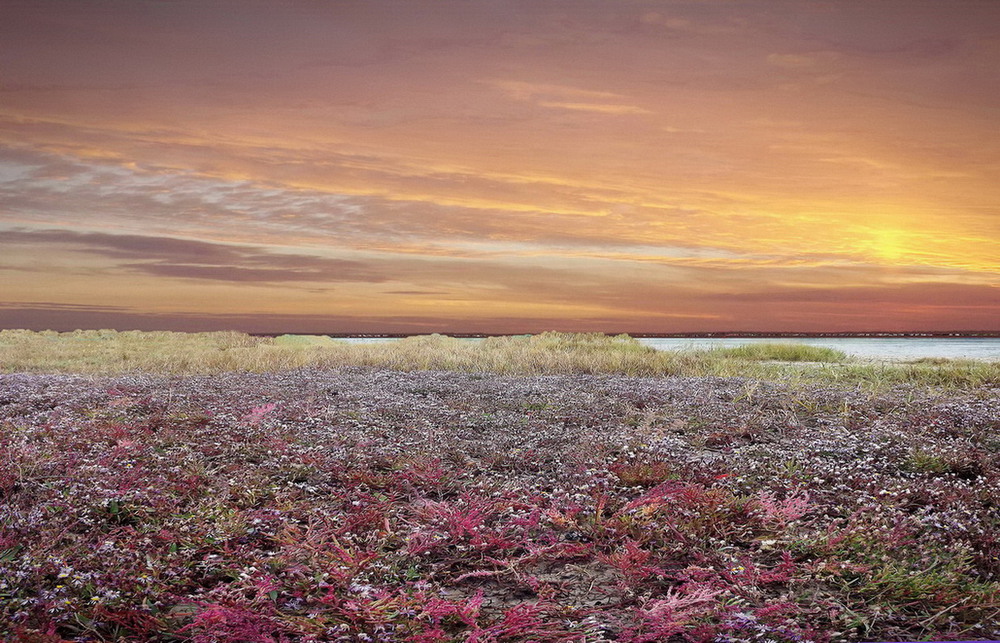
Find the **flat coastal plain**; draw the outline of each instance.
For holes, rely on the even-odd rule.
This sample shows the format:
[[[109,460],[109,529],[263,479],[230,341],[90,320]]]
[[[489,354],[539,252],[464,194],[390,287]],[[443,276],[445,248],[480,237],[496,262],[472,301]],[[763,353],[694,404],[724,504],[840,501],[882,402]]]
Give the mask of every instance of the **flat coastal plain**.
[[[985,386],[946,391],[912,384],[873,390],[830,383],[795,384],[740,378],[601,375],[520,375],[348,368],[174,376],[0,374],[0,634],[13,640],[314,641],[836,641],[1000,638],[1000,389]]]

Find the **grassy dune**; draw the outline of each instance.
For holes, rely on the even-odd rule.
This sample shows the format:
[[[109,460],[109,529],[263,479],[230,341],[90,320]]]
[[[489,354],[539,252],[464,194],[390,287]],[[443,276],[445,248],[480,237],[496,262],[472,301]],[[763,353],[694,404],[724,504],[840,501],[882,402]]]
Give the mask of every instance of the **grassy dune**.
[[[494,337],[474,342],[437,335],[411,337],[391,343],[351,344],[326,337],[286,335],[272,339],[255,337],[236,332],[200,333],[85,331],[66,333],[0,330],[0,372],[86,373],[108,375],[136,372],[148,372],[183,375],[220,373],[230,371],[269,372],[305,367],[326,368],[357,366],[403,370],[447,370],[518,375],[588,373],[599,374],[747,377],[764,380],[855,383],[870,387],[912,384],[951,387],[975,387],[1000,383],[1000,362],[928,360],[911,363],[875,363],[849,359],[840,351],[791,343],[757,344],[733,348],[678,351],[656,351],[625,335],[579,334],[550,332],[532,336]]]

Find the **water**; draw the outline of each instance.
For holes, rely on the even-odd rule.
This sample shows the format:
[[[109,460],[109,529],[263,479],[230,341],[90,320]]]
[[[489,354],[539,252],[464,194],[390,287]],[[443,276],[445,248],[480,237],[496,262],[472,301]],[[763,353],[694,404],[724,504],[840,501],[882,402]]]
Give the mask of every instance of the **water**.
[[[730,347],[758,343],[797,343],[840,350],[852,357],[883,360],[911,360],[923,358],[973,359],[980,360],[1000,360],[1000,338],[924,337],[861,337],[854,338],[639,338],[639,342],[660,350],[674,350],[692,348]]]
[[[1000,338],[926,337],[863,337],[859,338],[639,338],[642,344],[661,350],[676,350],[694,348],[732,347],[746,344],[783,342],[798,343],[840,350],[852,357],[881,360],[911,360],[925,358],[969,359],[982,360],[1000,360]],[[344,341],[360,343],[378,343],[399,341],[395,338],[349,338]]]

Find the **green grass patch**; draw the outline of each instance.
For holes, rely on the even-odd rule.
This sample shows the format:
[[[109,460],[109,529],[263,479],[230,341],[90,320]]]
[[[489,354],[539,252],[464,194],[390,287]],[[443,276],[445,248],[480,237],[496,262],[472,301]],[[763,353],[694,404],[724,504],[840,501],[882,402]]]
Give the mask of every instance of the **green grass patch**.
[[[754,343],[735,347],[717,348],[710,351],[713,356],[758,361],[811,362],[842,362],[847,360],[847,355],[841,351],[825,347],[820,347],[795,343]]]

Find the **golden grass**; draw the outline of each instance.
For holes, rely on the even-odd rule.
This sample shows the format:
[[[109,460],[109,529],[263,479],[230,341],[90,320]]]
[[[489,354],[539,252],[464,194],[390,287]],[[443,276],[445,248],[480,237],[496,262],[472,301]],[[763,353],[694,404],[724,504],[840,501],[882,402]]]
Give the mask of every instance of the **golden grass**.
[[[530,336],[492,337],[475,342],[438,335],[417,336],[386,343],[349,343],[324,337],[287,335],[276,338],[261,338],[235,332],[206,333],[83,331],[67,333],[0,330],[0,372],[53,372],[95,374],[150,372],[169,374],[204,374],[232,371],[265,372],[305,367],[326,368],[354,366],[409,370],[451,370],[513,374],[600,373],[652,376],[663,375],[742,377],[789,382],[836,382],[874,387],[910,384],[956,387],[1000,385],[1000,362],[932,360],[913,363],[866,362],[848,359],[838,352],[795,344],[756,345],[751,351],[728,349],[657,351],[626,335],[581,334],[549,332]]]

